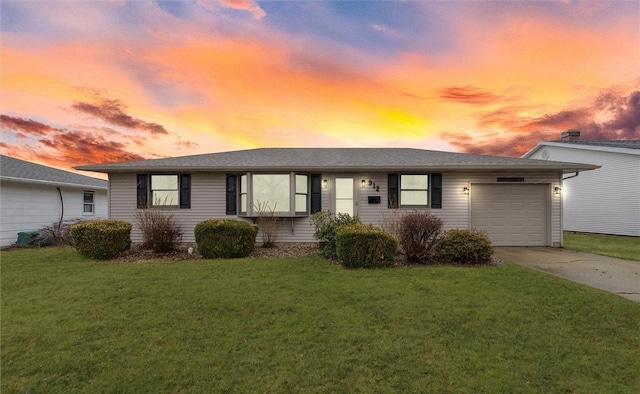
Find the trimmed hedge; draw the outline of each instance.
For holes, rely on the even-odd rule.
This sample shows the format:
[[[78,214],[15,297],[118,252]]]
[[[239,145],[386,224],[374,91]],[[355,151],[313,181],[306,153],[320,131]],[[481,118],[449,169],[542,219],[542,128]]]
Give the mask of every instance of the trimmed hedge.
[[[195,237],[199,253],[206,258],[239,258],[248,256],[254,250],[258,230],[258,226],[242,221],[229,219],[211,219],[198,223],[195,228]]]
[[[71,228],[71,234],[76,250],[83,255],[92,258],[102,260],[111,259],[127,249],[131,246],[131,235],[132,225],[126,221],[97,219],[83,222],[75,225]]]
[[[341,226],[336,231],[336,250],[338,259],[342,265],[348,268],[372,268],[389,267],[393,266],[398,247],[398,241],[390,234],[382,230],[371,225],[353,225],[351,226]]]
[[[491,262],[494,251],[491,241],[486,233],[477,230],[459,229],[446,231],[444,236],[436,251],[436,259],[442,263],[455,264],[474,265],[487,264]]]

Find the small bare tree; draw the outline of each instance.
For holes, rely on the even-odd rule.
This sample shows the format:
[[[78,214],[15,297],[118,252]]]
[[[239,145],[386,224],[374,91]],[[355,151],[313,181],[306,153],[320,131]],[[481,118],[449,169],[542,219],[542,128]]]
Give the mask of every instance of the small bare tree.
[[[183,231],[181,227],[175,219],[173,214],[164,210],[155,208],[148,208],[136,211],[134,215],[138,226],[143,236],[143,242],[142,247],[146,249],[151,249],[156,253],[167,253],[175,251],[178,247],[182,239]]]
[[[381,216],[381,223],[380,227],[385,231],[393,236],[397,240],[399,240],[399,235],[401,226],[401,222],[405,212],[397,209],[391,209],[383,212]]]
[[[417,210],[409,212],[398,210],[391,210],[382,214],[381,221],[381,228],[396,238],[399,242],[401,254],[404,254],[408,262],[417,263],[427,263],[432,259],[434,251],[441,239],[442,234],[443,221],[433,214],[428,211],[421,211]]]
[[[401,218],[398,236],[399,242],[407,261],[417,263],[426,263],[431,260],[435,248],[440,241],[442,234],[443,221],[441,219],[427,211],[417,211],[415,212],[406,214]]]
[[[256,222],[262,236],[263,248],[271,248],[275,247],[278,237],[278,229],[281,219],[275,215],[276,208],[277,204],[275,204],[271,207],[268,202],[269,201],[263,202],[258,201],[254,206],[254,210],[257,214]]]

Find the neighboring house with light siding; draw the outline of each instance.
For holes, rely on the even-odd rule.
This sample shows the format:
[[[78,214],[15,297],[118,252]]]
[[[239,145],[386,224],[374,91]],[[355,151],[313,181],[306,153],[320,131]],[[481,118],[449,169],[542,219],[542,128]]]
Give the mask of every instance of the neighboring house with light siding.
[[[566,174],[562,191],[563,199],[563,226],[565,230],[582,232],[632,236],[640,237],[640,140],[580,140],[578,130],[563,133],[564,140],[541,142],[533,149],[525,154],[523,158],[547,160],[556,160],[594,164],[602,167],[596,171],[581,173],[575,177],[571,174]]]
[[[30,232],[49,226],[62,220],[103,218],[107,218],[107,181],[45,166],[9,157],[0,154],[0,246],[4,247],[16,243],[18,232]]]
[[[495,245],[524,246],[562,246],[561,199],[553,190],[562,186],[562,177],[566,174],[596,169],[592,165],[400,148],[265,148],[142,161],[80,166],[76,169],[106,173],[109,177],[109,217],[134,223],[133,242],[141,242],[141,234],[135,223],[136,210],[154,207],[170,210],[184,229],[183,242],[194,242],[193,229],[198,222],[211,218],[230,218],[251,221],[257,216],[255,205],[267,202],[283,220],[279,232],[279,242],[313,242],[314,228],[310,225],[309,215],[321,210],[359,215],[363,223],[381,225],[385,215],[398,211],[428,210],[443,219],[445,228],[477,228],[487,231]]]

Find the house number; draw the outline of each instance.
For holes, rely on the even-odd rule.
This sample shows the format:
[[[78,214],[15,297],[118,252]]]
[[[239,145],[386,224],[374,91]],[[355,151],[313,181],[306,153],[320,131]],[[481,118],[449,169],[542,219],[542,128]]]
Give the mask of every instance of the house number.
[[[369,186],[370,186],[377,192],[381,191],[380,190],[380,187],[373,182],[374,181],[370,180],[368,182]]]

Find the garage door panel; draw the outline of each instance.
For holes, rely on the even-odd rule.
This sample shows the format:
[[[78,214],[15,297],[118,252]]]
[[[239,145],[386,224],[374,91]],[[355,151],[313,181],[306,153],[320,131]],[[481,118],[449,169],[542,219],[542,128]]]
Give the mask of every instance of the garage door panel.
[[[547,244],[547,197],[548,185],[542,185],[510,184],[490,185],[477,184],[472,186],[471,205],[471,223],[473,228],[479,229],[487,232],[495,246],[543,246]]]

